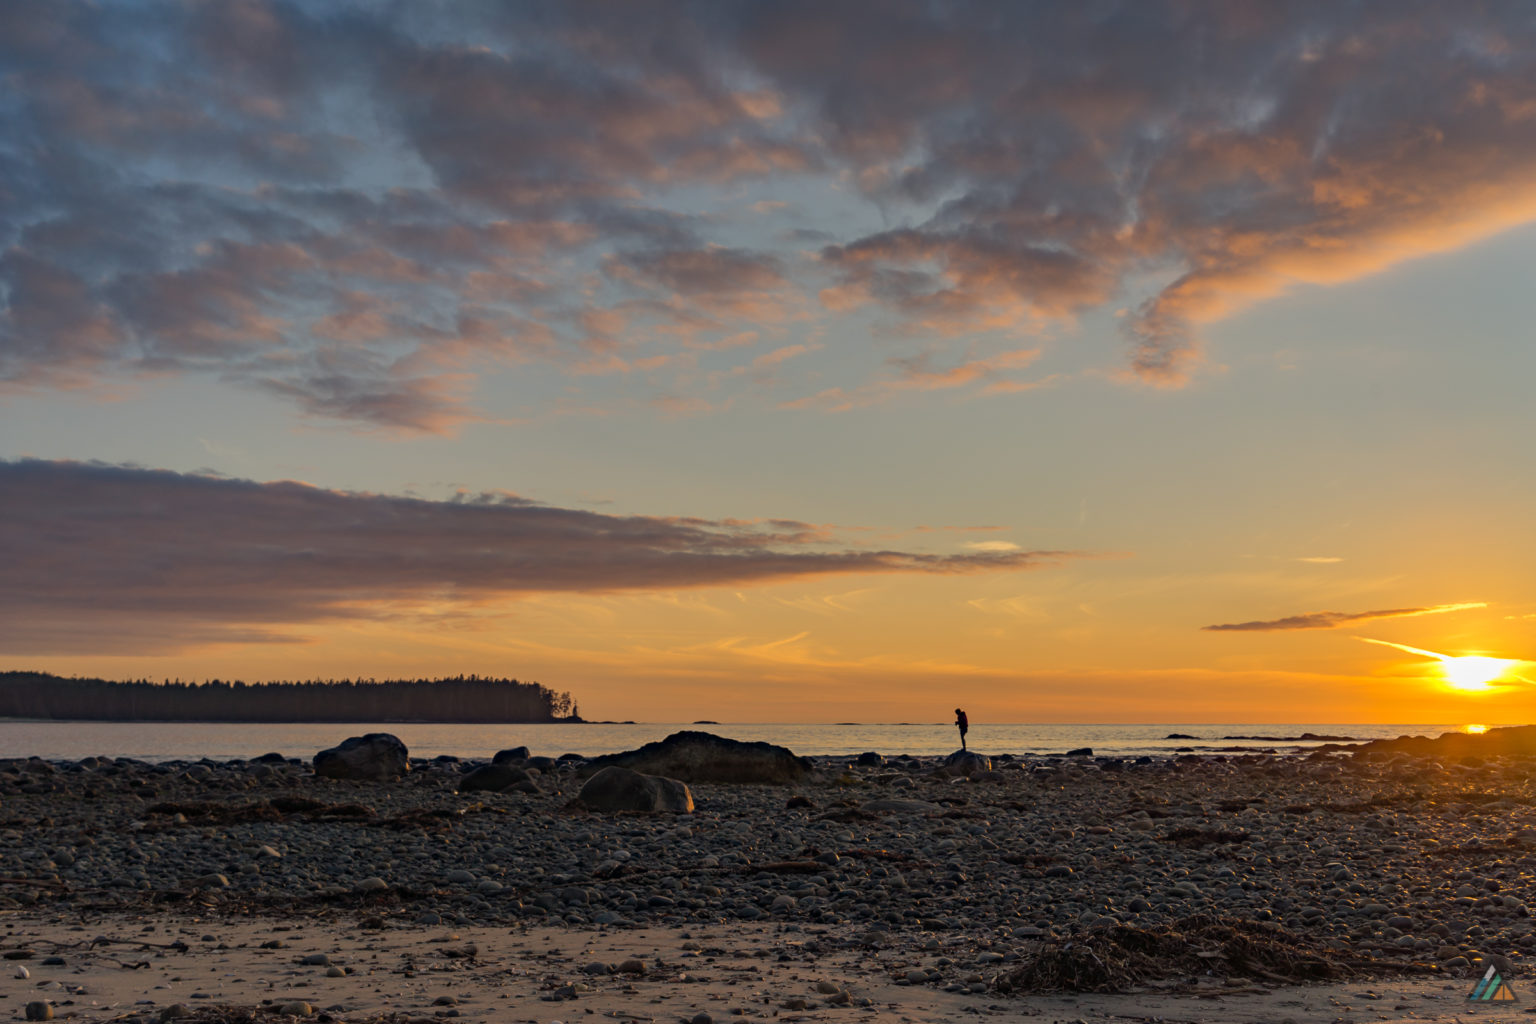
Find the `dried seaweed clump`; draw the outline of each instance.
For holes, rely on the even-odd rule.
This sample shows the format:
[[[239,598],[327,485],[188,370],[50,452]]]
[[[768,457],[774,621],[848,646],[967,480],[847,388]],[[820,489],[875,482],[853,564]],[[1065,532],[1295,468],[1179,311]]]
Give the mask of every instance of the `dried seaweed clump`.
[[[1151,929],[1122,926],[1076,936],[1066,941],[1042,941],[1012,969],[994,979],[992,985],[1000,993],[1030,994],[1059,992],[1122,993],[1155,983],[1184,982],[1191,988],[1200,976],[1289,984],[1346,978],[1384,971],[1434,971],[1432,966],[1387,961],[1341,952],[1274,925],[1197,915],[1180,919],[1168,927]]]
[[[373,808],[353,803],[343,804],[329,804],[307,797],[280,797],[248,803],[192,802],[165,802],[152,805],[145,810],[145,816],[173,816],[181,813],[191,824],[226,824],[256,822],[283,822],[291,817],[319,821],[372,819],[378,815]]]

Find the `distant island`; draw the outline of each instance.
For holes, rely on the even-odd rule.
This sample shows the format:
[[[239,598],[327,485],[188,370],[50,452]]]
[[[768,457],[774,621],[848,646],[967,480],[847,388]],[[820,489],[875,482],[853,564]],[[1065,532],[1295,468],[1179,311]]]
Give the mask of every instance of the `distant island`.
[[[201,683],[174,681],[112,681],[96,678],[63,677],[43,672],[0,671],[0,718],[111,721],[261,722],[266,723],[333,722],[515,723],[583,722],[571,693],[558,693],[537,683],[472,675],[426,680],[340,680],[248,683],[215,679]]]

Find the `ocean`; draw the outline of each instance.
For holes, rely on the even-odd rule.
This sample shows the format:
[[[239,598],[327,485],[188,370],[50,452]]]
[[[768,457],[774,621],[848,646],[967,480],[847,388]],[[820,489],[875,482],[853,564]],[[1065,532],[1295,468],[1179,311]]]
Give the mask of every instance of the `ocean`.
[[[417,759],[446,754],[487,759],[500,749],[523,745],[536,755],[594,755],[631,749],[684,729],[697,729],[745,741],[760,740],[782,745],[802,755],[853,755],[864,751],[917,755],[946,754],[958,748],[957,730],[951,723],[895,724],[640,723],[610,724],[245,723],[80,722],[0,720],[0,756],[71,760],[92,756],[132,757],[148,761],[248,759],[269,752],[306,759],[348,737],[369,732],[389,732],[399,737]],[[1435,735],[1469,728],[1468,724],[1188,724],[996,724],[973,721],[968,739],[970,749],[989,754],[1058,753],[1089,746],[1096,754],[1123,756],[1171,754],[1186,748],[1204,754],[1242,749],[1295,751],[1318,743],[1294,739],[1308,733],[1365,740],[1410,735]],[[1232,737],[1275,737],[1259,741]],[[1176,733],[1193,739],[1168,739]]]

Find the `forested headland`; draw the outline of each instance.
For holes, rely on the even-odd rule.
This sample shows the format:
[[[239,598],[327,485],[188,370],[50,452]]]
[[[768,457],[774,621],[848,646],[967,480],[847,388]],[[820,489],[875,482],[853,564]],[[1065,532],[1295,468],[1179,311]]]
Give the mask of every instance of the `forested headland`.
[[[318,722],[530,723],[581,720],[570,692],[558,693],[538,683],[473,675],[427,680],[325,680],[249,683],[216,679],[198,683],[177,681],[112,681],[96,678],[63,677],[41,672],[0,671],[0,718],[113,721]]]

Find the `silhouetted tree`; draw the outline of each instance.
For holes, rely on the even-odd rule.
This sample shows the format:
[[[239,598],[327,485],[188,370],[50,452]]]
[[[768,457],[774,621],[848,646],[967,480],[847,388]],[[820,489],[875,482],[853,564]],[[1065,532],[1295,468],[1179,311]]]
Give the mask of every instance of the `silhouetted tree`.
[[[540,684],[515,680],[462,675],[447,679],[328,681],[250,683],[219,680],[198,684],[169,680],[157,685],[146,680],[117,682],[94,678],[64,678],[44,672],[0,672],[0,717],[68,720],[145,721],[329,722],[403,721],[516,723],[552,721],[574,715],[575,703],[568,692],[557,694]]]

